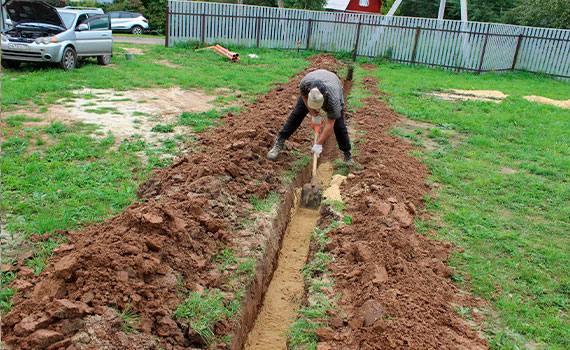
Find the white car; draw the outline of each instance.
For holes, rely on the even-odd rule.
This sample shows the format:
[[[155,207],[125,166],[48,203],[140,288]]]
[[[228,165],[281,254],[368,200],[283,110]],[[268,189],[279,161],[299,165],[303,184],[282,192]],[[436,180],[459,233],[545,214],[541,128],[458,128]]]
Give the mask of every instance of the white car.
[[[144,33],[149,31],[149,26],[148,21],[142,14],[138,13],[119,11],[114,11],[109,13],[111,20],[111,27],[113,31],[120,32],[128,32],[136,35],[140,35]]]
[[[1,37],[1,64],[4,68],[15,69],[23,62],[48,62],[59,63],[60,67],[67,71],[75,68],[79,57],[97,57],[98,63],[102,65],[108,65],[112,56],[113,42],[109,16],[100,9],[77,7],[56,8],[40,1],[22,0],[9,0],[5,6],[11,22],[11,27],[3,31]]]

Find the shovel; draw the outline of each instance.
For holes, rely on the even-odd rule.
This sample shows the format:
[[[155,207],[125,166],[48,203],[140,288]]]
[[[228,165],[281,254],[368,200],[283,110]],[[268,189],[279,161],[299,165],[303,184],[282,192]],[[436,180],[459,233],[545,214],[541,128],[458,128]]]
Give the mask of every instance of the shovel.
[[[303,185],[302,189],[301,198],[301,206],[306,208],[317,209],[320,205],[322,198],[322,191],[320,187],[316,184],[317,166],[317,162],[318,156],[315,154],[313,154],[313,162],[312,171],[311,182]],[[317,142],[320,126],[312,124],[315,132],[315,143]]]

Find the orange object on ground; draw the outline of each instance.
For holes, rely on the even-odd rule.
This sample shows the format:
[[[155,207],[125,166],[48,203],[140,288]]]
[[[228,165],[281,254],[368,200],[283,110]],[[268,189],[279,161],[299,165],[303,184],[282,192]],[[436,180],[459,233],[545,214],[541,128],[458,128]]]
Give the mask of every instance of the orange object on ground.
[[[241,61],[240,60],[239,53],[232,52],[225,48],[219,45],[214,45],[216,46],[211,46],[203,48],[196,49],[195,51],[210,49],[213,49],[215,53],[226,57],[232,61],[233,62]]]

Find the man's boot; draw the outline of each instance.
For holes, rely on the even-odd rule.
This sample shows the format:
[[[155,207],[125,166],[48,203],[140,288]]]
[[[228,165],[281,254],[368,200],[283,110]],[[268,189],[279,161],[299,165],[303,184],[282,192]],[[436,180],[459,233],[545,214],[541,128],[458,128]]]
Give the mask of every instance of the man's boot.
[[[348,164],[353,164],[354,162],[350,151],[346,151],[348,152],[344,152],[344,162]]]
[[[272,149],[269,151],[267,156],[269,160],[275,160],[278,155],[283,148],[285,140],[281,137],[279,136],[276,141]]]

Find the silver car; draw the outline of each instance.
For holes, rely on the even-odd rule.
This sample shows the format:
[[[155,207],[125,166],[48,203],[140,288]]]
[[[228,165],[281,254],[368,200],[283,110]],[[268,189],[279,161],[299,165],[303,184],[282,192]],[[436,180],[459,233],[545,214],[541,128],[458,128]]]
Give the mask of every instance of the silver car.
[[[79,57],[97,57],[98,63],[102,65],[108,65],[112,56],[113,42],[109,16],[100,9],[71,7],[57,8],[42,2],[35,1],[11,0],[5,5],[12,27],[2,32],[1,41],[1,63],[4,68],[18,68],[21,62],[52,62],[57,63],[66,71],[75,68]]]
[[[149,26],[148,21],[142,14],[138,13],[119,11],[108,12],[111,18],[111,26],[113,31],[122,32],[128,32],[136,35],[140,35],[149,30]]]

